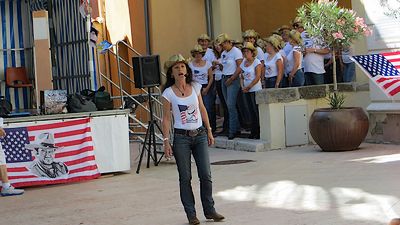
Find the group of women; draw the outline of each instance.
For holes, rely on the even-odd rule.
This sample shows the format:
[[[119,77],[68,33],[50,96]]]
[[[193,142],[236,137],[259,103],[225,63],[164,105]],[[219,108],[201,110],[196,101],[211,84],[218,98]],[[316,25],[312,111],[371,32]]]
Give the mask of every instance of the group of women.
[[[208,114],[212,135],[221,135],[228,136],[228,139],[233,139],[241,133],[242,114],[238,111],[237,100],[239,94],[246,110],[250,116],[246,120],[251,132],[248,138],[255,139],[260,139],[260,133],[258,107],[255,100],[255,93],[263,88],[269,88],[292,87],[304,85],[304,75],[302,69],[302,41],[301,34],[296,30],[281,30],[280,35],[274,34],[267,38],[261,39],[255,30],[248,30],[243,33],[244,42],[239,44],[234,41],[226,34],[220,34],[213,43],[207,34],[203,34],[198,37],[197,43],[191,51],[192,61],[188,63],[194,81],[202,85],[201,96]],[[223,130],[216,134],[216,129],[215,102],[217,94],[223,108],[224,116]]]

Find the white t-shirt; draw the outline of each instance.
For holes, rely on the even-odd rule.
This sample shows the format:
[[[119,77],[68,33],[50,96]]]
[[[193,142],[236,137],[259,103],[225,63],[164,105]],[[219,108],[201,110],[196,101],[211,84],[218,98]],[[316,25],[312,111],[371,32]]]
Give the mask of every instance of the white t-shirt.
[[[216,60],[216,58],[214,53],[212,49],[211,48],[207,48],[206,52],[202,59],[207,61],[211,63]]]
[[[304,57],[304,72],[310,72],[318,74],[323,74],[325,73],[324,64],[324,55],[313,53],[307,53]],[[311,48],[322,49],[327,48],[326,44],[324,44],[322,40],[315,38],[310,38],[308,45],[310,46],[306,48]]]
[[[299,68],[298,66],[297,70],[302,68],[303,55],[301,51],[301,47],[297,46],[294,46],[290,52],[287,56],[287,63],[285,68],[285,72],[286,74],[290,74],[293,69],[295,63],[294,52],[299,52],[300,54],[300,59]]]
[[[192,92],[190,96],[184,97],[179,97],[173,92],[172,87],[165,89],[162,95],[167,101],[171,103],[172,108],[172,112],[174,120],[174,128],[181,129],[189,130],[193,130],[198,128],[202,126],[202,119],[199,107],[198,97],[201,92],[201,85],[193,81],[192,85]]]
[[[228,53],[225,49],[222,53],[221,56],[221,60],[223,67],[223,71],[222,71],[224,75],[230,75],[234,74],[237,68],[236,61],[243,58],[242,53],[237,47],[232,47],[232,48]]]
[[[276,53],[274,57],[272,59],[268,60],[268,55],[267,53],[263,56],[265,56],[264,65],[265,63],[265,76],[266,78],[270,78],[273,77],[278,76],[278,68],[276,64],[276,63],[278,60],[282,60],[283,63],[283,59],[280,53]]]
[[[244,59],[241,64],[240,67],[242,69],[244,80],[243,85],[244,83],[244,87],[248,86],[256,77],[256,73],[255,73],[257,65],[261,65],[261,61],[256,58],[251,65],[247,67],[245,66],[246,60]],[[249,91],[250,92],[254,92],[262,89],[262,87],[260,79]]]
[[[191,68],[193,76],[193,80],[201,84],[208,84],[208,69],[212,67],[211,63],[207,61],[206,60],[206,64],[202,67],[198,67],[194,66],[193,62],[190,62],[189,65],[190,69]]]
[[[217,81],[218,81],[222,79],[222,74],[223,76],[222,69],[221,71],[219,66],[218,66],[214,69],[215,79]],[[218,61],[220,63],[222,63],[221,58],[220,58],[215,61]]]
[[[285,55],[288,55],[291,51],[293,47],[289,42],[286,42],[284,47],[283,50],[285,53]]]
[[[261,62],[262,61],[264,61],[264,54],[263,50],[259,47],[257,46],[256,50],[257,48],[257,54],[256,58]]]

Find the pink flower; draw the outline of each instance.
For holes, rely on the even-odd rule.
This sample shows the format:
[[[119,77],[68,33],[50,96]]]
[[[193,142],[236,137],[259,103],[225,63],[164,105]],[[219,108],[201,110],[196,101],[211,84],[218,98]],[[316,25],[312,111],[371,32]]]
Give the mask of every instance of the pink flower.
[[[373,33],[371,29],[367,27],[368,28],[363,29],[363,32],[364,36],[369,36],[373,34],[371,33]]]
[[[336,32],[331,35],[336,39],[344,39],[344,38],[343,34],[339,31],[340,32]]]
[[[340,19],[338,20],[337,20],[336,24],[342,26],[344,26],[346,21],[344,19]]]
[[[360,17],[356,17],[355,21],[355,25],[357,26],[364,27],[366,26],[363,18]]]
[[[359,31],[359,27],[357,26],[355,27],[354,28],[354,32],[358,33]]]

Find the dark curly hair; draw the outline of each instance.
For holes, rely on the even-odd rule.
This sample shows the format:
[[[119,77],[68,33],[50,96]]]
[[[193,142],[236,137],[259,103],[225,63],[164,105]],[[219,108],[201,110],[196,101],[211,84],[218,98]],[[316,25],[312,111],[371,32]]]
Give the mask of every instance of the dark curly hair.
[[[163,91],[169,87],[172,87],[170,86],[174,85],[175,81],[174,77],[172,75],[172,67],[174,66],[172,66],[167,70],[166,77],[167,78],[166,82],[163,87]],[[187,72],[186,77],[186,82],[187,84],[191,84],[193,80],[192,70],[186,62],[181,62],[185,64]]]

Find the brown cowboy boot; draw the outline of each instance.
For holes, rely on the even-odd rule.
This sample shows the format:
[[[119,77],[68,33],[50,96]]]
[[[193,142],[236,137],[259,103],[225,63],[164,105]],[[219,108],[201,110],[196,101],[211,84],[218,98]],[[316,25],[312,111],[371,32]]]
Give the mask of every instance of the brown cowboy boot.
[[[219,222],[225,219],[226,218],[222,215],[215,212],[215,213],[209,215],[205,215],[206,219],[211,219],[215,221],[213,222]]]
[[[192,217],[194,218],[190,218],[189,221],[189,225],[196,225],[200,224],[200,222],[198,218],[196,217]]]

